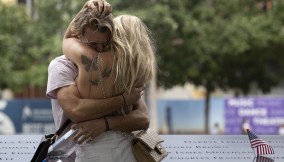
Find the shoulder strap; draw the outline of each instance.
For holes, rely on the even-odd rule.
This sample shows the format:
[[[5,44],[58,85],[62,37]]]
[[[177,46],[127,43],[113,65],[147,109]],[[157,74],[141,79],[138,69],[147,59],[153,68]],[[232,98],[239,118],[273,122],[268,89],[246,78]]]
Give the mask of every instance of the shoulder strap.
[[[55,134],[59,136],[71,122],[70,118],[69,120],[68,118],[64,123],[55,133]]]

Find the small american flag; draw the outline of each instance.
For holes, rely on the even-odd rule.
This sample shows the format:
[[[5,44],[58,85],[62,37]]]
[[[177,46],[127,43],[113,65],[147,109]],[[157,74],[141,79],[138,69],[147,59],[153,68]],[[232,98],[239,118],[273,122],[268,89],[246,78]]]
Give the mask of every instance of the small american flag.
[[[248,129],[247,130],[247,131],[251,145],[251,146],[253,149],[256,148],[256,151],[257,155],[270,154],[274,154],[274,151],[272,147],[263,140],[261,139]]]

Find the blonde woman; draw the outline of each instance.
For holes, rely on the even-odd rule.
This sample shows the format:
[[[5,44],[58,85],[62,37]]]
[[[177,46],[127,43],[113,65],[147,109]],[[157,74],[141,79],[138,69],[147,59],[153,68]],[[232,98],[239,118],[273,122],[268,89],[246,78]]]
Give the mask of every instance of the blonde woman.
[[[113,46],[115,63],[114,66],[116,79],[114,85],[115,89],[115,93],[120,93],[126,90],[131,90],[135,85],[146,84],[152,79],[155,67],[155,51],[153,39],[152,39],[150,30],[147,27],[138,17],[130,15],[117,16],[114,20],[115,28],[113,39]]]
[[[121,16],[114,19],[114,29],[109,17],[99,18],[92,16],[93,11],[87,10],[82,10],[75,18],[67,30],[63,44],[63,52],[71,61],[75,63],[79,70],[77,81],[78,90],[82,98],[92,98],[96,99],[105,98],[120,95],[124,101],[124,93],[135,90],[137,86],[139,87],[149,82],[152,77],[155,66],[154,48],[152,40],[150,36],[149,29],[144,25],[140,19],[134,16],[126,15]],[[126,132],[148,128],[148,114],[142,113],[136,115],[145,116],[140,118],[145,121],[138,122],[135,126],[133,123],[125,123],[124,128],[119,131],[112,131],[112,125],[109,121],[108,115],[126,115],[132,113],[131,109],[136,109],[137,106],[145,104],[141,98],[136,104],[130,105],[126,100],[124,106],[113,112],[102,111],[98,116],[104,116],[106,129],[104,133],[96,137],[91,133],[87,131],[79,131],[76,139],[83,136],[82,141],[87,140],[87,142],[80,145],[76,152],[76,161],[80,162],[91,161],[106,161],[110,162],[114,161],[129,162],[136,161],[133,156],[127,134]],[[72,128],[81,130],[86,129],[83,123],[74,124]],[[77,112],[70,111],[68,115],[75,117]],[[86,21],[83,19],[89,19]]]

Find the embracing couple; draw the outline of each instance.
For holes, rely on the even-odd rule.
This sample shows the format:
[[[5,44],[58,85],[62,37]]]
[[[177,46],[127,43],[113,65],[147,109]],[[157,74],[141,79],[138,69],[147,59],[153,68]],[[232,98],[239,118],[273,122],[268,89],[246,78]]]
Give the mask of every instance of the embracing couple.
[[[67,29],[63,39],[62,49],[64,55],[58,57],[51,61],[48,70],[47,96],[51,98],[53,115],[57,129],[69,118],[72,122],[65,131],[66,133],[70,128],[79,130],[74,139],[80,144],[76,149],[76,152],[62,161],[67,162],[134,162],[136,161],[131,151],[129,133],[136,130],[148,129],[149,125],[149,116],[145,102],[142,98],[146,84],[152,79],[156,68],[155,49],[150,30],[147,27],[138,17],[130,15],[123,15],[113,18],[111,14],[112,8],[110,4],[104,0],[89,0],[84,5],[77,15],[73,19]]]

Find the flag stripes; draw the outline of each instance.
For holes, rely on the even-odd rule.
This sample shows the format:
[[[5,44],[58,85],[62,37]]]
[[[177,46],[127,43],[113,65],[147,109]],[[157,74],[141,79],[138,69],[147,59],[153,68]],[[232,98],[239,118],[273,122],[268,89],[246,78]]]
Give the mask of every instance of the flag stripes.
[[[270,154],[274,154],[274,151],[272,147],[263,140],[261,139],[255,134],[249,130],[247,130],[247,131],[251,145],[252,148],[256,148],[256,153],[257,155]]]
[[[268,145],[264,145],[262,146],[258,146],[257,149],[257,153],[258,155],[269,154],[274,154],[274,151],[272,147]]]

